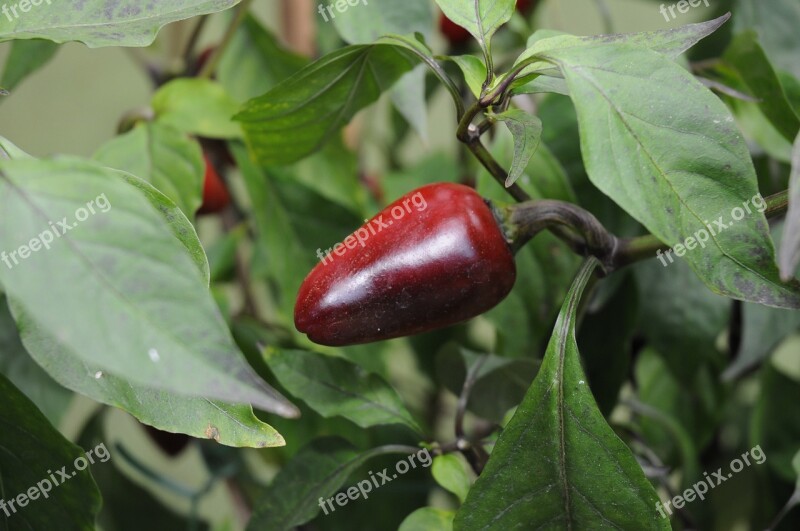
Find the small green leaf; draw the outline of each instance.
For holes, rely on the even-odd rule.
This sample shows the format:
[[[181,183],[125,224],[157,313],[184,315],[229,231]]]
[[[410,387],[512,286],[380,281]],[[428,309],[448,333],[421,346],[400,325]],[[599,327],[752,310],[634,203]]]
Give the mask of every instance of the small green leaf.
[[[253,515],[247,527],[251,531],[289,531],[311,520],[323,509],[326,515],[341,507],[334,502],[326,503],[327,499],[334,495],[345,483],[352,473],[373,457],[393,453],[409,453],[406,447],[388,446],[380,447],[365,451],[359,451],[342,439],[331,437],[315,440],[300,450],[281,470],[256,505]],[[373,485],[369,477],[360,479],[359,484],[364,484],[364,490],[370,489],[364,497],[368,497]]]
[[[450,56],[446,58],[455,63],[461,69],[468,87],[476,98],[480,97],[484,83],[487,77],[487,73],[486,66],[480,58],[472,55],[463,55],[459,56]]]
[[[497,120],[502,121],[513,135],[514,141],[514,158],[504,186],[509,187],[522,175],[537,149],[541,140],[542,124],[539,118],[521,110],[512,108],[496,115]]]
[[[729,46],[723,57],[723,61],[728,65],[734,68],[749,93],[760,100],[759,107],[764,114],[781,134],[790,142],[795,140],[800,130],[800,119],[789,102],[778,75],[758,42],[756,32],[750,31],[737,36]]]
[[[247,15],[224,54],[217,70],[217,77],[224,88],[236,101],[243,102],[262,94],[269,90],[301,69],[309,63],[308,59],[283,48],[272,33],[267,30],[252,16]]]
[[[416,63],[403,46],[384,44],[354,45],[343,48],[321,58],[261,96],[249,101],[235,118],[241,123],[247,142],[258,161],[268,166],[293,163],[320,149],[334,135],[360,110],[375,101]]]
[[[431,472],[435,480],[440,486],[456,495],[462,504],[466,498],[470,488],[470,479],[465,469],[465,464],[459,456],[454,454],[445,454],[434,458]]]
[[[97,151],[93,158],[107,166],[128,172],[147,181],[176,204],[186,216],[192,218],[202,203],[203,182],[205,166],[199,144],[177,129],[161,123],[140,123],[131,131],[108,142]]]
[[[516,0],[436,0],[443,13],[453,22],[467,30],[478,42],[484,53],[487,65],[492,65],[491,52],[491,39],[495,32],[510,20],[515,10]]]
[[[153,42],[160,28],[169,23],[224,10],[238,4],[240,0],[179,0],[145,3],[135,0],[122,0],[110,4],[104,0],[88,0],[79,4],[79,8],[65,9],[59,0],[44,0],[36,4],[28,4],[29,12],[13,18],[11,14],[0,17],[0,42],[15,39],[48,39],[59,43],[73,41],[82,42],[91,48],[107,46],[147,46]]]
[[[5,159],[14,159],[33,158],[4,137],[0,136],[0,160]]]
[[[538,375],[523,401],[497,441],[489,461],[456,516],[455,525],[457,529],[569,528],[580,529],[614,528],[635,530],[648,529],[670,530],[669,520],[661,518],[655,509],[659,499],[631,452],[607,424],[597,407],[585,380],[575,339],[575,320],[580,297],[598,262],[591,257],[581,269],[564,303]]]
[[[178,78],[164,85],[154,94],[151,103],[158,122],[172,126],[183,132],[208,138],[223,139],[239,138],[243,135],[239,124],[231,120],[238,110],[238,105],[225,90],[222,85],[210,80],[195,78]]]
[[[394,389],[380,376],[367,372],[357,365],[347,360],[306,351],[294,350],[279,350],[269,347],[264,353],[264,358],[270,369],[284,388],[305,402],[324,417],[342,416],[362,427],[389,424],[403,424],[420,433],[420,429]]]
[[[32,40],[26,41],[18,40],[11,43],[11,49],[6,59],[0,83],[6,89],[11,91],[23,80],[31,74],[42,67],[50,61],[59,49],[56,44],[45,40]]]
[[[31,402],[4,377],[0,374],[0,396],[4,405],[0,410],[0,491],[4,500],[4,514],[0,514],[0,524],[5,529],[38,529],[95,530],[95,520],[101,504],[100,494],[88,470],[78,468],[74,462],[79,459],[88,464],[82,449],[72,444],[57,431]],[[51,479],[52,471],[61,471],[67,475],[54,483]]]
[[[453,527],[454,512],[430,507],[423,507],[409,514],[401,524],[397,531],[452,531]]]
[[[795,77],[800,78],[800,64],[797,60],[797,51],[800,47],[800,34],[797,30],[800,25],[800,5],[794,0],[775,0],[768,2],[761,0],[736,0],[733,11],[737,14],[734,18],[734,33],[739,33],[750,30],[755,30],[758,34],[762,46],[771,60],[778,68],[791,71]]]
[[[429,0],[405,0],[401,3],[394,0],[358,0],[354,6],[351,2],[349,9],[342,13],[334,10],[333,24],[343,39],[349,44],[370,44],[387,34],[412,34],[419,31],[427,40],[432,36],[434,24],[433,9]],[[327,15],[329,11],[323,11]]]

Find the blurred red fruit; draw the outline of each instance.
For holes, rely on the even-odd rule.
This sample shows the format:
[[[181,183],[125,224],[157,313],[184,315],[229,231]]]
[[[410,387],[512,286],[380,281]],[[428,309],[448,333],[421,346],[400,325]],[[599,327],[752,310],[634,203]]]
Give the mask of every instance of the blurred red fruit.
[[[203,202],[197,214],[208,214],[217,213],[225,209],[230,204],[230,196],[225,184],[213,165],[208,155],[204,154],[205,164],[205,175],[203,197]]]

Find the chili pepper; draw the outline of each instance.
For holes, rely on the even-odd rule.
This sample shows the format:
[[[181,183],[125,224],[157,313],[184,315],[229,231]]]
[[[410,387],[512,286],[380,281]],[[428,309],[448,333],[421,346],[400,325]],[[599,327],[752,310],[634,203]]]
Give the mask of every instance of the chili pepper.
[[[467,320],[492,308],[507,296],[515,283],[516,269],[512,252],[490,206],[473,189],[459,184],[439,183],[422,187],[398,199],[326,253],[318,250],[321,261],[309,274],[300,288],[295,309],[295,326],[316,343],[335,346],[371,342],[430,331]]]

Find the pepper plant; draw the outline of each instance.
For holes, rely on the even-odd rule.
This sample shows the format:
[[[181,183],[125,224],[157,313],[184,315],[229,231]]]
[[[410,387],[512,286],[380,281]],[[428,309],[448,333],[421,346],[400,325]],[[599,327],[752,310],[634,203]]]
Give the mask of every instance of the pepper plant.
[[[563,2],[499,0],[299,0],[265,3],[231,0],[23,2],[1,9],[0,119],[18,110],[28,84],[61,60],[63,43],[127,49],[153,93],[119,120],[117,133],[87,154],[50,156],[15,138],[10,123],[0,133],[0,390],[3,400],[0,463],[0,521],[5,529],[391,529],[436,531],[490,529],[796,529],[800,520],[800,335],[800,39],[800,10],[795,0],[694,2],[635,2],[649,31],[616,32],[628,15],[599,0],[583,6],[607,31],[584,37],[548,26]]]

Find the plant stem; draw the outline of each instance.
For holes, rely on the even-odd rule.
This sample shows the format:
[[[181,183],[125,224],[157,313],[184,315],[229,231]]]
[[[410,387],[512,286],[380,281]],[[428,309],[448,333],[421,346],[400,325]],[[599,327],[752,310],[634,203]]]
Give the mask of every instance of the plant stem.
[[[233,19],[228,27],[222,40],[216,48],[209,59],[200,72],[197,77],[201,79],[210,79],[215,71],[225,51],[235,35],[238,28],[243,21],[253,0],[243,0],[238,7]]]

